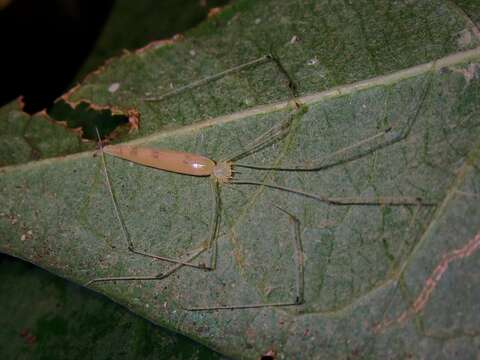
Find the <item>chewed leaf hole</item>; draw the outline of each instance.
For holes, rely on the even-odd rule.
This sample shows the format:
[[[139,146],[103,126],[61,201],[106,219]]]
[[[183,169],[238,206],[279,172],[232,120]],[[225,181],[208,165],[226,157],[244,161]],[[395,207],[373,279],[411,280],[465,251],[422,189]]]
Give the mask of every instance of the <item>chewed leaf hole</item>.
[[[98,128],[102,138],[113,137],[113,134],[118,135],[129,130],[129,120],[128,116],[122,115],[114,115],[110,109],[92,109],[88,103],[80,103],[74,108],[62,100],[57,102],[48,110],[48,114],[55,120],[65,122],[70,129],[81,128],[82,132],[82,137],[87,140],[97,141],[96,128]]]

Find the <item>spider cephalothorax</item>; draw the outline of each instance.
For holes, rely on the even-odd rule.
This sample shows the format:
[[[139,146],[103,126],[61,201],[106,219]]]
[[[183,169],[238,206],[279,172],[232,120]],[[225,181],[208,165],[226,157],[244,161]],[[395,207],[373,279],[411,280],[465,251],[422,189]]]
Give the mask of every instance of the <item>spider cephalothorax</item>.
[[[215,180],[222,184],[227,183],[231,180],[233,175],[232,166],[232,162],[228,161],[220,161],[215,164],[215,165],[212,172],[212,176],[216,179]]]

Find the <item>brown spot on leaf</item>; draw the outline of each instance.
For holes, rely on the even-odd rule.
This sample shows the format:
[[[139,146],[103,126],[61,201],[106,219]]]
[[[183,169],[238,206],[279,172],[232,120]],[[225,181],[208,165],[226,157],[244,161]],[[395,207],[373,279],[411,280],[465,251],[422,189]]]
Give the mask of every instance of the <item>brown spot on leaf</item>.
[[[246,336],[249,342],[254,342],[256,338],[256,332],[252,327],[248,327],[246,330]]]
[[[136,50],[135,53],[137,54],[141,54],[150,50],[160,48],[168,45],[172,45],[183,40],[184,38],[183,36],[179,34],[175,34],[172,38],[166,39],[156,40],[151,42],[145,46]]]
[[[15,214],[12,214],[0,213],[0,217],[3,217],[9,221],[11,225],[13,225],[17,224],[18,220],[18,219]]]
[[[462,74],[464,77],[468,85],[471,81],[471,80],[475,79],[479,77],[480,68],[480,64],[476,63],[470,63],[467,68],[456,69],[455,71]]]
[[[262,355],[260,359],[263,360],[272,360],[276,359],[276,352],[272,349],[270,349]]]
[[[435,289],[452,262],[457,261],[470,256],[480,249],[480,233],[478,233],[463,246],[463,247],[452,250],[444,254],[441,260],[434,269],[429,277],[425,280],[423,288],[417,296],[415,300],[411,303],[410,307],[397,317],[390,319],[385,319],[379,324],[375,325],[373,329],[375,333],[380,333],[389,327],[395,324],[402,325],[409,319],[422,311],[429,302]]]
[[[19,110],[23,111],[25,106],[24,96],[20,96],[16,98]]]
[[[208,17],[209,19],[219,15],[222,11],[222,8],[220,7],[214,7],[210,9],[208,13]]]
[[[127,112],[130,128],[129,132],[137,131],[139,129],[140,125],[140,113],[135,109],[128,109]]]
[[[31,333],[30,329],[26,328],[25,328],[21,330],[20,335],[25,341],[28,345],[32,345],[36,343],[37,339],[37,337]]]

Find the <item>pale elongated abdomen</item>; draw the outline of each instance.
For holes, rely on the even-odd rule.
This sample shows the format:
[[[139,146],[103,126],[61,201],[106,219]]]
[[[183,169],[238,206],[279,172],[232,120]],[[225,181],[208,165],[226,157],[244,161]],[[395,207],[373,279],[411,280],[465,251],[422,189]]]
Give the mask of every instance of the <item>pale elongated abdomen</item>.
[[[155,149],[144,147],[140,147],[124,145],[111,145],[104,147],[104,152],[114,156],[140,164],[158,169],[172,172],[197,176],[207,176],[211,175],[215,166],[214,162],[208,158],[203,156],[184,152],[162,149]]]

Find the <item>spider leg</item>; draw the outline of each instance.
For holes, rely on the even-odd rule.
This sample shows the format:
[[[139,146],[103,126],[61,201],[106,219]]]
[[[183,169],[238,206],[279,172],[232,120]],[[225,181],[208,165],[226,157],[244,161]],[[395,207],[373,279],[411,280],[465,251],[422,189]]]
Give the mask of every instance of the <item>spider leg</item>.
[[[276,205],[273,205],[282,212],[287,215],[293,224],[293,237],[296,267],[296,295],[294,301],[265,303],[256,303],[237,305],[225,305],[206,307],[188,307],[183,309],[190,311],[210,311],[223,310],[246,309],[256,308],[275,307],[280,307],[295,306],[303,304],[305,300],[304,297],[304,253],[301,239],[300,222],[295,216],[286,210]]]
[[[139,255],[157,260],[173,263],[177,265],[172,272],[166,271],[170,274],[179,268],[185,266],[206,270],[214,270],[216,265],[216,240],[218,236],[221,218],[220,220],[221,205],[219,184],[215,180],[211,180],[213,197],[213,210],[209,234],[209,239],[198,249],[193,252],[193,255],[184,260],[179,258],[173,258],[150,253],[137,249],[129,234],[119,208],[117,200],[113,191],[110,178],[106,164],[105,155],[100,141],[100,153],[106,182],[112,202],[115,215],[120,225],[122,234],[127,246],[128,250],[133,253]],[[166,273],[156,274],[158,275],[136,276],[123,276],[95,278],[87,282],[86,286],[96,282],[101,282],[123,280],[156,280],[164,278]],[[191,261],[205,251],[212,249],[209,265],[192,263]],[[97,128],[97,136],[100,138]]]

